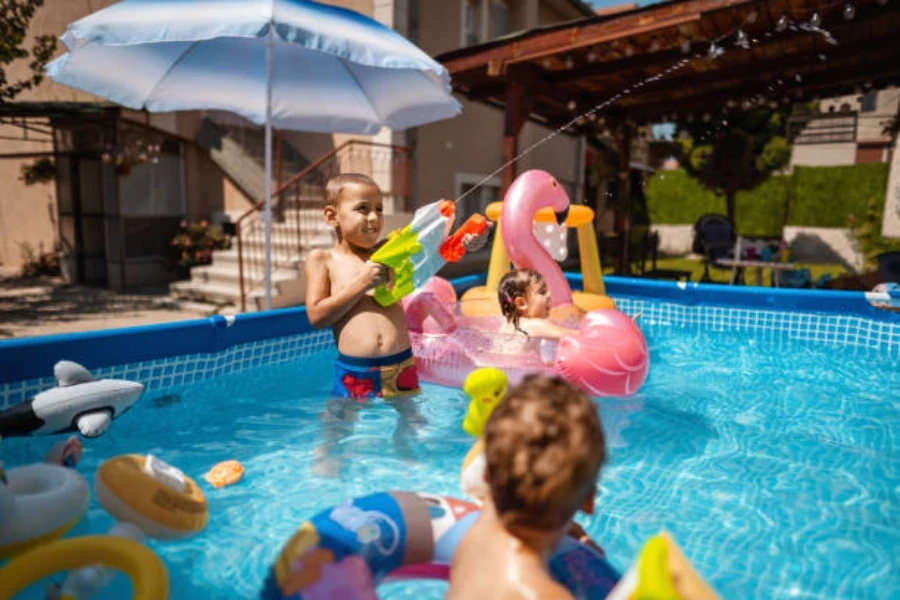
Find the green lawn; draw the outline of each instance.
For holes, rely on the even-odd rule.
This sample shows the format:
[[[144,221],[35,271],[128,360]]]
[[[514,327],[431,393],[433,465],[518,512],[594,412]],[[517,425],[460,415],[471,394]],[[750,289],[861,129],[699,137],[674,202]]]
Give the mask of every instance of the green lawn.
[[[657,261],[657,269],[683,271],[690,272],[690,281],[699,282],[703,274],[703,262],[698,259],[694,259],[674,257],[660,257]],[[813,283],[824,274],[831,274],[832,278],[848,272],[842,265],[816,264],[806,264],[798,263],[798,266],[810,269]],[[732,270],[726,270],[710,268],[710,277],[713,282],[727,284],[730,280]],[[744,282],[748,285],[755,285],[755,268],[744,272]],[[770,269],[763,269],[763,286],[771,286],[771,273]],[[605,274],[613,274],[611,268],[604,269]],[[649,271],[651,267],[648,263],[647,270]]]

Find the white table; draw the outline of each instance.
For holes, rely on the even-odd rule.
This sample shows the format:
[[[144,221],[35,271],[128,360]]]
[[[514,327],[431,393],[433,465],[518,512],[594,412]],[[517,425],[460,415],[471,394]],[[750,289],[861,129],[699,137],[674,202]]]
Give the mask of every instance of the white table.
[[[732,267],[732,275],[731,284],[735,283],[738,269],[751,268],[756,268],[755,285],[762,286],[762,272],[765,267],[777,271],[786,271],[793,270],[797,267],[796,263],[755,260],[719,259],[715,264],[728,267]],[[777,276],[773,278],[775,287],[779,287],[780,277]]]

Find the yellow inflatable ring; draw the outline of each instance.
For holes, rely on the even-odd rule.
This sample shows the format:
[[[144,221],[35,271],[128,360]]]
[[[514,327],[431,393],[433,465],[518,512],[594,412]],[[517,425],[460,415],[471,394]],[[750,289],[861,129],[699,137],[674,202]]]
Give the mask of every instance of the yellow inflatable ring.
[[[123,572],[130,578],[134,592],[133,600],[166,600],[170,596],[167,570],[159,557],[149,548],[130,539],[110,536],[95,535],[61,540],[39,547],[22,554],[0,569],[0,598],[11,598],[35,581],[63,570],[72,570],[100,563]]]
[[[568,227],[576,227],[593,221],[594,217],[594,212],[590,207],[582,205],[570,205],[568,215],[564,224]],[[493,202],[486,207],[485,214],[492,221],[497,222],[500,217],[502,210],[502,202]],[[536,213],[534,220],[537,222],[556,222],[556,217],[552,210],[548,208],[543,208]]]
[[[208,518],[208,508],[204,494],[192,479],[178,472],[183,479],[183,490],[179,491],[145,471],[146,457],[141,455],[121,455],[105,461],[98,470],[95,480],[95,490],[98,500],[104,509],[119,520],[133,523],[142,529],[148,536],[160,539],[180,539],[201,531],[206,525]]]

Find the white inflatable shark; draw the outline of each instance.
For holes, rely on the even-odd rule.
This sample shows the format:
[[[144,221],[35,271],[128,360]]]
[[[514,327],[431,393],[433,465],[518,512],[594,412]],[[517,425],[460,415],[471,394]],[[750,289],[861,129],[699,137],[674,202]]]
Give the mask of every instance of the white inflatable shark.
[[[46,435],[75,431],[79,431],[85,437],[97,437],[104,433],[113,419],[127,411],[140,397],[145,389],[143,384],[126,380],[104,379],[94,379],[88,370],[79,364],[71,361],[59,361],[53,369],[59,386],[39,393],[31,399],[0,412],[0,437],[11,436]]]

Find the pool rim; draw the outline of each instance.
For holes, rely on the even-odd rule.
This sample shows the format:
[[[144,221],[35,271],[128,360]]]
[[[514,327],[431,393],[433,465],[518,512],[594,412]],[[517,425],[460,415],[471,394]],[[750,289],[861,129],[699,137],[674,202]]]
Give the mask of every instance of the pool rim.
[[[53,366],[60,356],[78,357],[78,362],[91,369],[199,353],[216,353],[238,345],[316,331],[308,321],[305,305],[230,316],[215,315],[209,317],[164,323],[102,330],[27,337],[0,341],[0,384],[46,377],[53,372]],[[629,277],[608,276],[604,279],[609,296],[645,299],[689,306],[717,306],[769,311],[812,313],[854,316],[887,323],[900,323],[900,313],[877,309],[870,305],[864,292],[751,287],[644,279]],[[483,284],[486,274],[474,274],[450,280],[458,292]],[[583,289],[582,275],[576,273],[565,273],[573,290]]]

